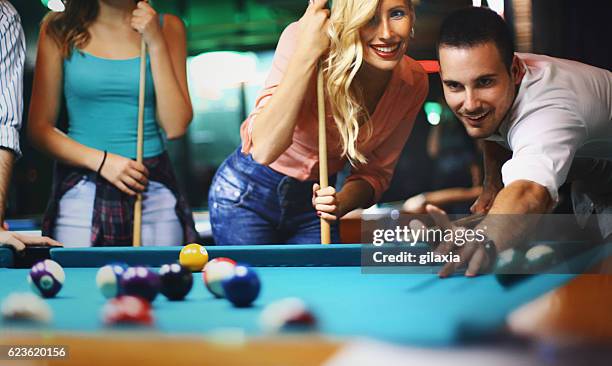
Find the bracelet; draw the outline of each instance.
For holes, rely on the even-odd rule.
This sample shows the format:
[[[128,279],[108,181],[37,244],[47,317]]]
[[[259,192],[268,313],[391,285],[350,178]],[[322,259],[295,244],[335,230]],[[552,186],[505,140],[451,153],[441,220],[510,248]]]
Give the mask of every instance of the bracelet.
[[[100,176],[101,176],[101,172],[108,155],[107,150],[104,150],[104,154],[103,159],[97,171],[97,175]]]

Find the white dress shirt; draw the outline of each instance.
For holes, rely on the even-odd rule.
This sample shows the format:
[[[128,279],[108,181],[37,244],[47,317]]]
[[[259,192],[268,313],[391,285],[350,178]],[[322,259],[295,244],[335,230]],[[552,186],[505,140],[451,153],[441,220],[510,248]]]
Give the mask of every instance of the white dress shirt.
[[[558,202],[558,189],[565,182],[572,163],[575,157],[595,158],[612,160],[612,72],[573,61],[532,54],[517,53],[525,71],[517,96],[506,118],[501,124],[497,134],[488,139],[496,141],[512,151],[512,158],[502,166],[502,176],[505,187],[516,180],[529,180],[546,187],[554,201]],[[593,208],[594,204],[580,206]]]

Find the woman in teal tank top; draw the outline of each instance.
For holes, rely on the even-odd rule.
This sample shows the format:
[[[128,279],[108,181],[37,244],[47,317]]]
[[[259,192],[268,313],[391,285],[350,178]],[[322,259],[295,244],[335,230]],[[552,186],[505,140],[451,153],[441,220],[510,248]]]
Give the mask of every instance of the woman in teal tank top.
[[[176,245],[197,239],[191,212],[179,191],[165,148],[165,140],[183,136],[193,116],[186,80],[186,41],[184,25],[179,18],[171,15],[158,15],[148,3],[128,0],[68,0],[64,13],[49,13],[41,26],[28,129],[33,144],[57,160],[52,197],[43,222],[43,232],[64,242],[65,246],[112,245],[130,245],[134,199],[137,193],[143,193],[143,245]],[[140,52],[141,36],[146,43],[148,49],[144,119],[144,163],[135,162],[136,153]],[[55,127],[63,91],[68,112],[68,128],[66,134]]]

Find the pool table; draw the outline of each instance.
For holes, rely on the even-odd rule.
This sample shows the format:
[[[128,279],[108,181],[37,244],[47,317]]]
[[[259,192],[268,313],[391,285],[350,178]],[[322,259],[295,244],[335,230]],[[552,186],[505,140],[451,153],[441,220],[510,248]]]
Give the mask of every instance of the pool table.
[[[214,298],[204,287],[200,273],[194,273],[194,287],[185,301],[171,302],[160,295],[153,304],[155,323],[151,328],[135,327],[108,328],[101,323],[100,312],[105,300],[96,288],[95,277],[98,268],[113,261],[157,267],[177,260],[180,247],[51,249],[47,254],[65,268],[66,283],[57,297],[47,300],[53,311],[53,321],[47,326],[16,326],[4,323],[0,329],[0,344],[65,344],[70,346],[70,364],[108,364],[112,362],[150,358],[154,360],[172,360],[173,364],[192,364],[205,356],[232,364],[241,360],[251,360],[253,364],[318,364],[332,355],[349,339],[364,337],[394,344],[429,347],[446,347],[490,339],[502,333],[508,316],[512,311],[552,290],[563,286],[577,275],[570,274],[543,274],[524,277],[517,281],[502,281],[497,275],[484,275],[469,279],[460,275],[440,280],[435,273],[365,274],[360,266],[362,251],[373,250],[371,245],[341,244],[337,245],[265,245],[234,247],[207,246],[210,257],[229,257],[255,266],[262,282],[262,292],[251,308],[235,308],[226,300]],[[317,331],[284,334],[264,334],[257,320],[264,307],[275,300],[292,296],[300,297],[310,305],[318,320]],[[0,300],[12,292],[30,291],[26,279],[27,269],[10,268],[19,260],[10,249],[0,249]],[[585,268],[612,255],[612,244],[576,257],[577,265]],[[142,347],[148,350],[143,356]]]

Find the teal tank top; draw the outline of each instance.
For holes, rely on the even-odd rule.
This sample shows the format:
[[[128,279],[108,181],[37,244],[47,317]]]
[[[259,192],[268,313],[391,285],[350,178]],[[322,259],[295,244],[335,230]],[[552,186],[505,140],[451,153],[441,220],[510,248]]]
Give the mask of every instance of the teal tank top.
[[[82,144],[96,149],[103,150],[129,158],[136,158],[140,58],[117,60],[100,58],[74,49],[70,58],[64,61],[64,89],[68,113],[68,136]],[[147,55],[144,124],[144,144],[143,156],[147,158],[161,154],[165,149],[165,137],[156,120],[156,112],[155,93],[149,58]]]

